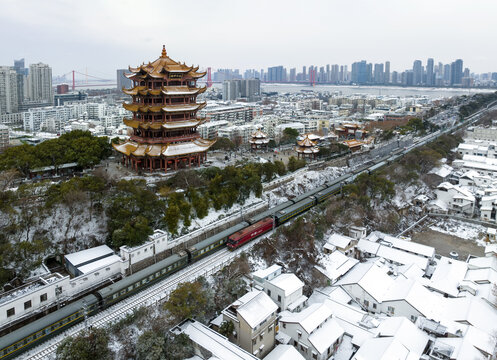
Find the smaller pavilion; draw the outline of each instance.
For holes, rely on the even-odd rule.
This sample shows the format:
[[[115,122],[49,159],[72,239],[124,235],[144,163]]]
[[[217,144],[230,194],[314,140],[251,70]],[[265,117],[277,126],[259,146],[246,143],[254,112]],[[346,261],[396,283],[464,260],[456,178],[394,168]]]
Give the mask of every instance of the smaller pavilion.
[[[252,134],[251,140],[248,141],[251,145],[251,150],[253,151],[261,149],[265,149],[267,152],[269,140],[266,134],[264,133],[259,129],[260,130],[258,130]]]
[[[317,142],[313,141],[310,139],[308,133],[304,138],[303,140],[297,142],[297,147],[296,149],[299,160],[302,156],[303,159],[307,158],[310,159],[315,159],[317,155],[319,152],[319,148],[316,146]]]

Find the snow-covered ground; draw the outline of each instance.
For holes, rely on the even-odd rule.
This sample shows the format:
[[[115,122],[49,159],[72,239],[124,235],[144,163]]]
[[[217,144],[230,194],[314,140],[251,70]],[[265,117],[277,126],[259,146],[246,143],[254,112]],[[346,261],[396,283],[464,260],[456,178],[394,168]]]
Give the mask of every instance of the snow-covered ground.
[[[293,198],[324,184],[326,181],[330,181],[342,175],[346,172],[346,168],[329,167],[319,171],[304,171],[296,174],[294,179],[286,183],[275,189],[265,192],[265,194],[269,199],[271,207]]]
[[[451,219],[441,219],[434,224],[428,227],[432,230],[448,234],[457,236],[461,238],[474,241],[477,245],[482,246],[486,246],[485,240],[484,240],[487,228],[481,225],[469,223]]]
[[[399,185],[395,185],[395,190],[396,194],[392,201],[396,208],[401,209],[411,205],[414,198],[419,195],[427,195],[432,192],[428,186],[423,183],[412,185],[407,186],[409,187],[402,187]]]

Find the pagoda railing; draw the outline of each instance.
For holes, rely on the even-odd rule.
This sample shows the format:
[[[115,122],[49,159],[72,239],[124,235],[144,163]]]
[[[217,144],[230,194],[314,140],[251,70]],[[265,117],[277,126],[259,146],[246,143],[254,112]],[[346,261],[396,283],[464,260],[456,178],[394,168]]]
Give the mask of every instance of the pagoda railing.
[[[200,138],[200,134],[196,133],[197,134],[191,134],[182,136],[170,137],[156,137],[152,138],[148,137],[142,137],[134,135],[130,135],[130,140],[135,141],[139,143],[156,144],[161,144],[178,142],[182,142],[191,141]]]

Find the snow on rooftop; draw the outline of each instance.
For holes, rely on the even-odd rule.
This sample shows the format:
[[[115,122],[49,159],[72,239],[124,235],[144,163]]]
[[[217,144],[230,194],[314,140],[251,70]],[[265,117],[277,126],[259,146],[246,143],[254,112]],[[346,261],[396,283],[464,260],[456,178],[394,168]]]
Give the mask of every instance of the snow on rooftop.
[[[321,354],[325,353],[328,348],[338,339],[344,334],[344,330],[334,318],[324,323],[322,327],[317,330],[308,337],[309,342],[313,345],[316,350]]]
[[[259,359],[232,343],[225,337],[202,324],[194,320],[190,320],[178,326],[181,328],[179,332],[187,334],[192,341],[211,352],[214,357],[223,360],[255,360]]]
[[[287,311],[281,312],[280,317],[280,322],[294,323],[299,323],[306,332],[310,334],[313,331],[321,324],[332,315],[332,311],[326,304],[322,303],[314,303],[309,306],[298,313],[291,313]]]
[[[341,248],[344,249],[348,247],[351,241],[355,240],[354,239],[337,233],[334,233],[328,238],[327,243],[336,246],[337,248]]]
[[[108,266],[121,261],[121,257],[117,255],[112,255],[90,263],[89,264],[78,267],[78,269],[82,274],[86,274],[98,269]]]
[[[281,274],[269,281],[272,284],[278,288],[284,291],[285,296],[288,296],[292,294],[296,291],[303,288],[304,284],[296,275],[292,273],[286,274]]]
[[[353,258],[348,257],[339,251],[335,251],[330,254],[324,256],[321,262],[322,266],[315,266],[315,268],[325,275],[332,281],[336,280],[346,273],[360,261]]]
[[[370,338],[365,341],[356,353],[351,360],[396,360],[407,359],[409,355],[409,351],[400,341],[393,337],[385,337],[383,338]]]
[[[268,295],[263,292],[256,290],[254,290],[248,293],[255,293],[255,296],[252,296],[250,300],[249,300],[242,305],[238,307],[237,311],[240,316],[253,328],[257,326],[263,321],[272,315],[278,308],[278,307],[271,299]]]
[[[434,247],[429,246],[410,241],[397,238],[381,232],[375,231],[366,238],[371,241],[378,241],[382,240],[391,244],[395,248],[407,251],[413,253],[422,255],[426,257],[433,257],[435,253]]]
[[[392,337],[396,337],[411,353],[415,353],[418,360],[423,353],[429,340],[429,336],[415,325],[411,321],[404,317],[388,317],[382,321],[378,328],[378,336],[381,337],[387,336]]]
[[[385,258],[390,261],[404,265],[411,264],[415,264],[422,269],[426,269],[429,263],[429,259],[424,257],[409,253],[408,252],[391,247],[383,245],[381,245],[376,254],[376,256]]]
[[[428,282],[429,287],[454,297],[458,296],[460,283],[465,277],[467,270],[467,264],[461,261],[450,259],[446,257],[442,257],[438,262],[434,272],[429,283]]]
[[[277,345],[265,358],[264,356],[264,360],[305,360],[305,358],[291,345]]]
[[[100,246],[84,250],[74,253],[65,255],[66,260],[70,262],[74,266],[93,260],[93,259],[114,254],[114,251],[106,245],[102,245]]]
[[[366,239],[360,239],[357,245],[357,249],[362,252],[364,252],[372,254],[376,254],[380,246],[381,245],[377,243]]]
[[[274,264],[273,265],[265,269],[261,269],[254,272],[252,274],[253,277],[257,277],[261,279],[265,279],[272,274],[278,271],[282,272],[281,271],[281,266]]]
[[[432,174],[440,176],[441,178],[445,178],[450,175],[453,170],[453,169],[451,166],[444,164],[439,167],[433,169],[429,171],[429,174]]]

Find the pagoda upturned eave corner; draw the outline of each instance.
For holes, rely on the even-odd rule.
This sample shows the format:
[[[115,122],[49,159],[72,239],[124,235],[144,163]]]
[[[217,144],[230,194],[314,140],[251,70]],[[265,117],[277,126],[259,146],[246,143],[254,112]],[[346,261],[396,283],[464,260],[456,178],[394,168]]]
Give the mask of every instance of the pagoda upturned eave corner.
[[[131,102],[123,103],[123,107],[133,113],[132,117],[123,119],[124,124],[129,127],[132,134],[126,142],[118,144],[113,144],[114,149],[122,154],[122,164],[137,171],[141,169],[149,171],[175,169],[202,165],[207,159],[207,151],[216,141],[202,139],[197,132],[197,127],[206,120],[197,117],[197,112],[207,105],[204,103],[197,103],[197,96],[205,92],[206,87],[197,88],[197,80],[205,75],[205,72],[198,72],[198,68],[177,62],[168,57],[164,45],[161,56],[154,61],[147,64],[143,64],[135,68],[129,67],[130,73],[125,76],[133,81],[133,89],[123,89],[124,93],[131,96]]]

